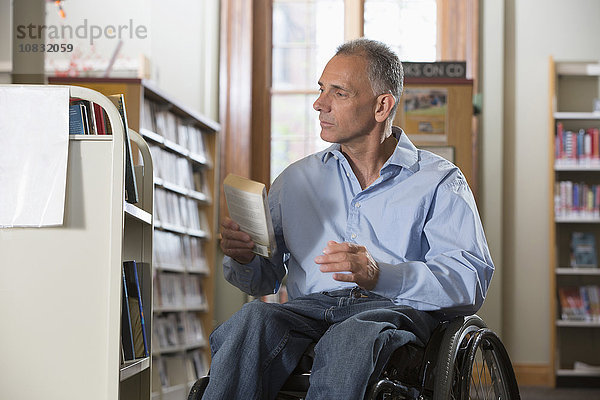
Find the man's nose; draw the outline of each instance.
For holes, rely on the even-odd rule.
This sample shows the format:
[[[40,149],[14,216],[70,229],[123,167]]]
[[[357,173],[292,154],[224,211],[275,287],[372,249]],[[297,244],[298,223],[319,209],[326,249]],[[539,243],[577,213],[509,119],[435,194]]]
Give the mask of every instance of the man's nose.
[[[326,111],[327,112],[329,107],[325,98],[325,94],[321,93],[318,98],[317,98],[313,104],[313,109],[320,112],[322,111]]]

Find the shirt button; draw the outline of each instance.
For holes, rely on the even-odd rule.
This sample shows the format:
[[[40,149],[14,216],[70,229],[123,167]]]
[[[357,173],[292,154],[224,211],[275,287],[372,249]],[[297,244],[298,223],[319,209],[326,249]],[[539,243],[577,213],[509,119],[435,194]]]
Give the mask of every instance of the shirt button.
[[[354,232],[351,236],[352,239],[355,239],[357,236],[356,232],[355,234]]]
[[[361,206],[361,204],[362,203],[359,202],[355,203],[355,207],[358,208],[362,207]]]
[[[350,175],[347,171],[346,176],[349,177],[350,177]]]

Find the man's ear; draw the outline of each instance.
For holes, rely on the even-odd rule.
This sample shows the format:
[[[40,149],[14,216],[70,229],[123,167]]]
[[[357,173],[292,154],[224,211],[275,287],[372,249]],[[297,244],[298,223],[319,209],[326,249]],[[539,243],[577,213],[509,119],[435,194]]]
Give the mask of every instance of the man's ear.
[[[396,102],[395,97],[389,93],[378,95],[377,99],[377,103],[375,113],[375,117],[377,122],[383,122],[387,120]]]

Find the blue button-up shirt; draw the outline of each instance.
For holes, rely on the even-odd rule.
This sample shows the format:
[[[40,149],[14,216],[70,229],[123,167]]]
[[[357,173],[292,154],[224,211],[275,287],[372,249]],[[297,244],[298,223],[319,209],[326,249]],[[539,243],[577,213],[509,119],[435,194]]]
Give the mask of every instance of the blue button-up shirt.
[[[287,271],[287,288],[290,299],[312,293],[350,287],[357,284],[333,280],[332,273],[322,273],[314,260],[331,241],[356,243],[365,246],[379,266],[380,274],[374,292],[391,299],[398,305],[408,305],[420,310],[443,310],[449,314],[473,314],[483,303],[494,269],[473,195],[463,175],[455,165],[432,153],[417,149],[400,129],[393,128],[398,143],[392,155],[381,169],[379,178],[367,188],[362,189],[339,145],[335,144],[323,151],[309,156],[289,166],[274,182],[269,193],[269,202],[277,243],[277,250],[271,260],[256,256],[250,264],[242,265],[225,256],[224,273],[227,280],[245,292],[256,296],[275,292]]]

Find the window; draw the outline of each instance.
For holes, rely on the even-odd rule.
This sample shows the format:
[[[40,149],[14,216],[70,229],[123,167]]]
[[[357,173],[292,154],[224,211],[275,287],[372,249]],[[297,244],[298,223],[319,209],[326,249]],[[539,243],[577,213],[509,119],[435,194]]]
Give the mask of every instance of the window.
[[[401,61],[414,61],[431,62],[436,61],[437,47],[436,39],[437,33],[437,0],[366,0],[364,7],[364,36],[373,39],[378,40],[387,44],[396,51]]]

